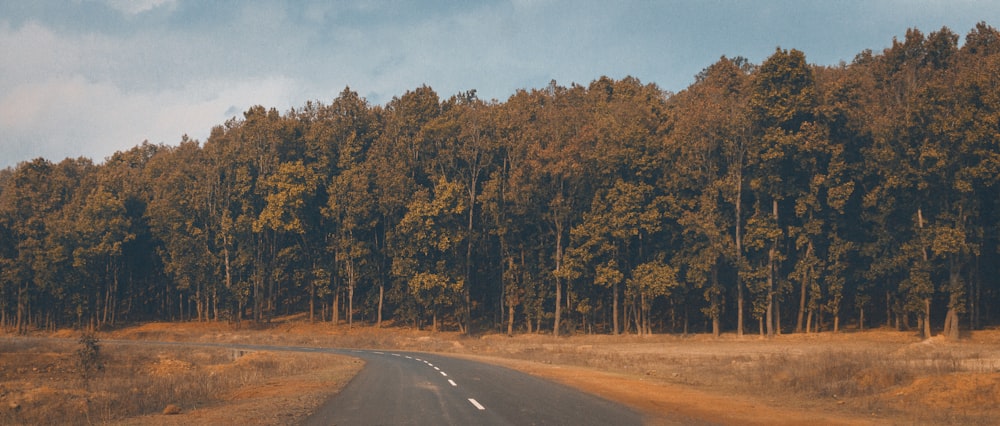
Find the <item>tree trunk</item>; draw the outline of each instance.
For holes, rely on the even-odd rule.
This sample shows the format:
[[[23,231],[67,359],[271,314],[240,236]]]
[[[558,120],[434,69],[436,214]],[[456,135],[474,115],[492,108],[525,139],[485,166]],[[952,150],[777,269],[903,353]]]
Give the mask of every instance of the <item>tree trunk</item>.
[[[315,279],[312,277],[310,277],[309,292],[309,322],[314,324],[315,320],[315,308],[316,290]],[[316,271],[315,265],[313,265],[313,271]]]
[[[741,221],[742,199],[742,173],[738,170],[737,185],[737,195],[735,205],[735,214],[736,218],[735,223],[735,248],[736,254],[735,258],[736,266],[737,307],[737,337],[743,337],[744,333],[744,298],[743,285],[741,280],[742,258],[742,225]]]
[[[943,332],[946,337],[951,340],[959,340],[960,334],[958,310],[961,306],[961,298],[964,288],[961,284],[960,277],[960,270],[958,263],[957,255],[950,255],[949,267],[949,285],[950,297],[948,310],[946,314],[946,318],[945,327]]]
[[[562,291],[561,278],[558,276],[561,268],[562,250],[561,242],[562,240],[561,226],[557,225],[556,246],[556,269],[557,275],[555,279],[556,286],[554,319],[553,334],[557,338],[559,335],[561,316]]]
[[[349,329],[353,328],[353,306],[354,284],[349,285],[348,292],[348,307],[347,312]]]
[[[631,313],[627,312],[625,313],[626,325],[627,329],[628,320],[630,315],[633,322],[636,328],[637,335],[642,335],[644,330],[642,327],[641,309],[636,307],[637,302],[633,299],[631,304],[632,306]],[[628,330],[625,330],[626,335]]]
[[[376,328],[382,328],[382,321],[384,298],[384,285],[380,280],[379,287],[379,295],[378,304],[377,319]]]
[[[710,300],[712,316],[711,315],[713,337],[719,337],[721,333],[721,326],[720,321],[721,309],[719,297],[719,286],[718,275],[719,265],[718,267],[718,260],[713,266],[711,270],[712,289],[711,302]]]
[[[688,335],[689,331],[689,323],[690,325],[689,316],[689,312],[688,307],[685,303],[684,308],[683,331],[683,335]]]
[[[968,301],[968,310],[970,325],[970,329],[976,330],[981,328],[981,311],[982,281],[981,274],[977,273],[970,281],[970,289],[969,289],[971,296]],[[976,260],[975,271],[981,271],[981,257],[977,255],[975,258]]]
[[[613,304],[612,308],[613,322],[613,335],[618,335],[620,330],[619,325],[619,311],[618,304],[619,306],[618,295],[618,287],[617,283],[612,285],[613,295]]]
[[[332,316],[331,320],[335,326],[339,324],[340,315],[339,311],[340,311],[339,289],[339,285],[334,287],[333,295],[332,312]]]
[[[227,244],[225,244],[225,236],[224,238],[223,252],[224,256],[224,276],[226,289],[233,293],[234,291],[232,284],[232,280],[230,262],[230,255]],[[238,325],[242,318],[243,301],[243,297],[239,295],[236,296],[237,302],[237,312],[235,316],[235,320]]]
[[[889,328],[892,324],[892,318],[893,318],[891,306],[891,294],[889,290],[886,290],[886,321],[885,326]],[[897,328],[898,326],[898,320],[897,322]]]
[[[925,297],[924,302],[923,325],[922,330],[923,336],[926,340],[932,337],[930,322],[931,302],[930,297]],[[917,212],[918,220],[918,226],[921,231],[924,227],[924,221],[922,213],[922,208],[918,208]],[[929,262],[929,255],[927,251],[927,247],[921,247],[922,251],[923,260],[925,263]]]
[[[951,340],[958,340],[960,337],[960,332],[958,315],[957,310],[953,308],[949,308],[946,315],[946,324],[945,328],[944,333],[947,338]]]
[[[465,272],[466,281],[463,287],[464,302],[463,313],[463,321],[465,324],[465,334],[471,333],[471,293],[470,289],[472,281],[472,264],[473,242],[474,218],[474,214],[476,198],[476,181],[475,177],[471,180],[469,192],[469,202],[470,200],[467,233],[467,244]]]
[[[780,311],[781,302],[780,297],[779,298],[775,298],[774,303],[774,317],[775,325],[774,329],[775,331],[775,335],[782,335],[781,309]]]
[[[774,314],[775,300],[774,296],[776,290],[775,286],[776,264],[776,260],[778,239],[776,238],[769,251],[768,262],[769,267],[768,278],[768,287],[766,304],[766,329],[768,337],[772,337],[776,334],[774,328],[775,322]],[[778,220],[778,204],[777,199],[772,199],[773,215],[776,225]]]
[[[802,279],[800,293],[799,308],[795,330],[795,333],[801,333],[803,328],[803,322],[806,309],[806,305],[808,285],[811,278],[811,268],[806,268],[805,276]],[[808,260],[812,253],[813,247],[812,241],[810,241],[807,246],[805,258]]]
[[[16,318],[16,329],[18,334],[22,334],[27,331],[25,322],[27,291],[27,285],[26,283],[19,287],[18,292],[18,300]]]
[[[925,298],[924,301],[923,326],[922,328],[923,332],[923,336],[926,340],[932,337],[931,324],[930,326],[931,298]]]
[[[766,324],[766,335],[770,337],[774,336],[774,265],[775,249],[773,245],[769,251],[769,271],[767,281],[768,288],[766,296],[766,310],[764,319]]]
[[[513,303],[508,303],[508,307],[507,330],[507,336],[513,336],[514,316],[515,312],[515,308]],[[529,333],[530,331],[530,324],[529,326]]]

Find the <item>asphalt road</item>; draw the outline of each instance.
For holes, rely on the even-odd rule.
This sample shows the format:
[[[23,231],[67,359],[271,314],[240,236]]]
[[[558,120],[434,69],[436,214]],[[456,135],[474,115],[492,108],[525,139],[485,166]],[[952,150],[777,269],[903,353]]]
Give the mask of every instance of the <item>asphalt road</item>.
[[[366,366],[341,392],[322,405],[304,424],[311,425],[638,425],[643,421],[638,413],[626,407],[571,388],[499,366],[431,354],[387,351],[361,351],[335,350],[334,352],[366,360]]]
[[[539,425],[641,425],[643,416],[627,407],[572,388],[500,366],[433,354],[407,352],[196,342],[164,342],[128,340],[103,340],[102,344],[188,346],[214,347],[253,351],[278,351],[340,354],[363,359],[367,364],[341,392],[329,399],[304,421],[305,425]]]

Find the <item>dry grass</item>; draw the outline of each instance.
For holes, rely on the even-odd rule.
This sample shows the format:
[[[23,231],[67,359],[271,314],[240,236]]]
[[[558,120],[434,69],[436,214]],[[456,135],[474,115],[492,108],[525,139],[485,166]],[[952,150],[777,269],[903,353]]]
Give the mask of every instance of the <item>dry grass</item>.
[[[187,347],[154,347],[108,344],[99,344],[104,369],[88,381],[82,380],[75,356],[76,343],[39,340],[1,339],[0,347],[0,424],[86,424],[118,422],[128,418],[162,413],[168,405],[173,405],[186,412],[219,404],[231,399],[233,393],[269,383],[276,379],[331,368],[332,355],[252,352],[238,358],[233,350]]]
[[[645,382],[660,383],[672,389],[679,387],[748,398],[766,406],[826,413],[862,422],[917,424],[995,424],[1000,410],[1000,331],[984,331],[957,343],[938,338],[922,341],[908,334],[885,330],[860,333],[782,336],[774,339],[696,336],[681,337],[677,336],[579,336],[557,339],[546,336],[524,336],[512,339],[500,336],[485,336],[477,342],[466,342],[463,352],[554,365],[570,365],[627,376]]]
[[[771,339],[702,336],[631,336],[581,335],[557,338],[537,334],[508,337],[496,333],[470,337],[448,332],[434,333],[409,329],[335,326],[327,323],[312,324],[292,317],[259,329],[236,328],[224,323],[147,324],[107,334],[107,338],[408,350],[473,355],[498,360],[512,360],[508,364],[542,376],[554,371],[550,377],[593,391],[603,385],[602,395],[657,413],[679,414],[720,423],[791,424],[821,416],[825,423],[867,424],[995,424],[1000,411],[1000,330],[976,332],[956,344],[938,338],[922,341],[912,334],[886,330],[834,334],[786,335]],[[194,360],[170,356],[195,366],[180,368],[174,386],[188,386],[190,394],[220,394],[220,387],[237,387],[256,381],[269,374],[281,374],[273,361],[246,359],[234,376],[208,384],[191,384],[200,378],[181,375],[192,370],[204,373],[214,364],[236,365],[223,350],[215,360],[209,354]],[[769,418],[715,416],[735,405],[748,407],[743,416],[758,416],[766,406]],[[617,387],[640,389],[644,392],[616,392],[607,389],[610,376]],[[653,401],[655,395],[685,395],[684,401]],[[140,411],[160,411],[166,403],[178,403],[165,398]],[[590,373],[595,380],[575,380]],[[137,406],[145,403],[137,401],[119,404]],[[155,364],[159,358],[149,358],[145,365]]]
[[[686,336],[582,335],[556,338],[540,334],[511,337],[496,333],[470,337],[451,332],[434,333],[408,329],[334,326],[326,323],[310,324],[295,318],[273,323],[268,330],[208,331],[195,339],[222,340],[227,342],[409,350],[461,354],[525,361],[544,367],[572,366],[665,386],[664,392],[685,388],[715,395],[737,397],[778,409],[799,410],[864,421],[912,424],[994,424],[1000,410],[1000,330],[975,332],[956,344],[940,338],[921,340],[910,333],[882,330],[859,332],[784,335],[773,339],[724,335],[719,338],[703,335]],[[148,333],[179,333],[158,337],[178,340],[191,339],[191,333],[171,325],[147,325],[133,331]]]

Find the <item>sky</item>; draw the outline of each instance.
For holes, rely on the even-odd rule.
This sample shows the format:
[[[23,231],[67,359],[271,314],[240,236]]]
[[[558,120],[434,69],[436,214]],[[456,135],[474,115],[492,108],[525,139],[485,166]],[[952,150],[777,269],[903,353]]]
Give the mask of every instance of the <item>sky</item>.
[[[674,93],[692,84],[696,74],[723,56],[742,56],[758,64],[780,48],[802,50],[811,64],[832,65],[850,61],[866,48],[879,53],[912,27],[928,33],[946,26],[962,36],[980,22],[1000,27],[1000,2],[989,0],[644,0],[505,0],[407,1],[399,0],[305,1],[211,0],[0,0],[0,169],[39,157],[58,162],[65,158],[88,157],[99,163],[114,153],[144,143],[176,145],[184,135],[203,142],[212,129],[257,104],[284,112],[310,101],[330,102],[347,86],[377,106],[425,84],[433,88],[442,99],[474,88],[482,99],[504,101],[518,89],[545,88],[554,79],[559,85],[587,84],[603,75],[618,79],[631,76]]]

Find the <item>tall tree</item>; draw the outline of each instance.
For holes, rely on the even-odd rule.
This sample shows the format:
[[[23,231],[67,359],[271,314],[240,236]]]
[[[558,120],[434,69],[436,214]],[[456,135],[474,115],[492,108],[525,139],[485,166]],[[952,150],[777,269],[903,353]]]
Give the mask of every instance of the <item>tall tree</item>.
[[[727,263],[734,271],[737,310],[736,327],[739,336],[743,333],[744,286],[740,273],[743,268],[743,206],[747,153],[750,146],[750,131],[746,107],[748,76],[752,68],[744,58],[723,58],[697,75],[695,84],[672,98],[672,125],[669,138],[673,161],[663,162],[673,171],[668,182],[680,196],[673,204],[680,208],[679,221],[684,230],[689,268],[685,275],[695,286],[704,288],[704,295],[710,305],[703,310],[711,319],[714,336],[720,334],[724,291],[719,280],[720,271]]]
[[[777,311],[777,304],[784,293],[780,261],[788,255],[781,252],[784,238],[788,236],[787,228],[789,208],[808,190],[809,173],[797,169],[797,160],[810,144],[821,137],[814,123],[816,96],[813,75],[803,53],[793,49],[789,51],[778,48],[755,72],[748,109],[760,143],[753,152],[755,173],[750,183],[756,193],[757,215],[768,215],[778,230],[770,235],[772,239],[767,253],[766,272],[766,286],[762,287],[765,319],[764,323],[768,337],[780,332],[780,315]],[[784,202],[785,214],[780,214]]]
[[[429,312],[432,320],[432,329],[437,332],[439,319],[446,309],[453,309],[465,285],[461,252],[465,236],[462,224],[467,209],[461,185],[441,178],[433,188],[433,192],[422,189],[416,193],[405,215],[398,225],[393,241],[400,253],[393,260],[393,273],[407,281],[409,294],[415,298],[425,312]]]

